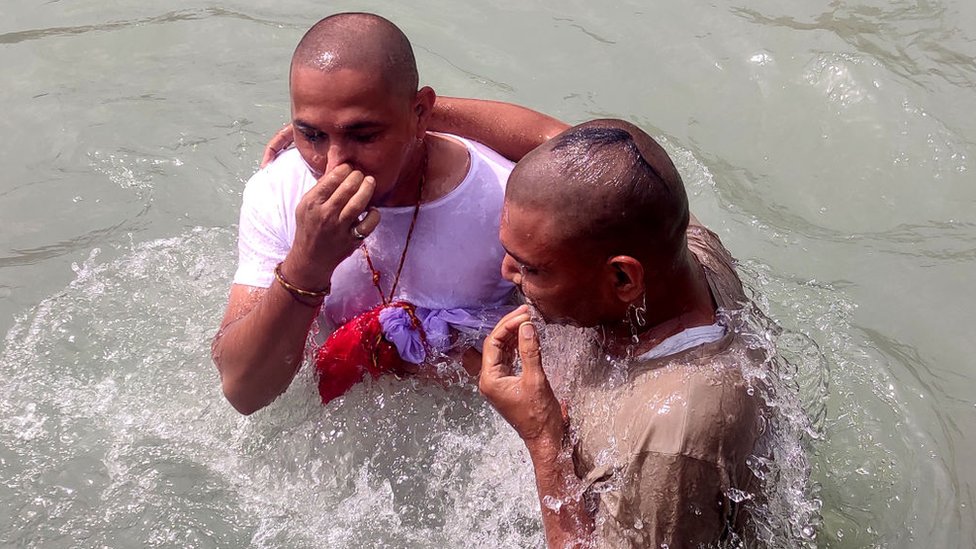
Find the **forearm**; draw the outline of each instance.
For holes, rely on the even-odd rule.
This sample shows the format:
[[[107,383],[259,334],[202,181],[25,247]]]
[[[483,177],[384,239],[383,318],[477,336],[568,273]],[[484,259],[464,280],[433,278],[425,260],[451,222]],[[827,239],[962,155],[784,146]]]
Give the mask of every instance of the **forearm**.
[[[571,450],[559,444],[549,443],[527,444],[533,464],[548,549],[563,549],[592,547],[594,526],[592,517],[586,508],[580,481],[575,473]]]
[[[517,161],[530,151],[568,128],[568,125],[550,116],[513,104],[494,101],[445,97],[437,97],[429,127],[430,130],[458,134],[472,139],[490,147],[512,161]]]
[[[213,342],[212,357],[221,375],[222,389],[229,402],[242,414],[250,414],[266,406],[287,389],[302,363],[309,329],[318,309],[300,303],[278,284],[274,283],[263,294],[257,304],[241,317],[225,323]]]

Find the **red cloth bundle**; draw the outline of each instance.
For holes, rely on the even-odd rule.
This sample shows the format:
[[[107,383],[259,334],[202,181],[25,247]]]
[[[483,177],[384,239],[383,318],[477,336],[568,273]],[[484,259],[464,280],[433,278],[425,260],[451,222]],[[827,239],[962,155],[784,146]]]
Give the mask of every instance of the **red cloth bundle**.
[[[403,364],[396,348],[384,337],[378,313],[385,307],[381,305],[352,319],[332,333],[318,352],[316,359],[316,367],[319,377],[319,392],[324,405],[342,395],[357,383],[362,381],[367,371],[375,378],[384,373],[399,370]]]

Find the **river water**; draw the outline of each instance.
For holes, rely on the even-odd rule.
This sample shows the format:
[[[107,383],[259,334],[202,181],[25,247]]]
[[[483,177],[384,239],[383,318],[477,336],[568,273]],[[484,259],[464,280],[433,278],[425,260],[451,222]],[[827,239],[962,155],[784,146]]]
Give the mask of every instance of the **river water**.
[[[719,234],[740,262],[740,273],[762,307],[783,329],[772,342],[795,369],[791,378],[810,423],[800,441],[807,457],[795,460],[797,485],[782,488],[784,530],[802,532],[795,542],[824,547],[972,547],[976,542],[976,432],[972,282],[976,277],[976,187],[971,181],[976,153],[976,4],[964,0],[914,1],[587,2],[583,1],[403,2],[222,1],[6,2],[0,12],[0,62],[3,66],[0,201],[0,440],[0,545],[15,547],[523,547],[542,543],[527,456],[513,434],[470,388],[440,388],[383,380],[322,411],[307,373],[272,407],[247,419],[237,416],[223,400],[208,351],[235,264],[235,229],[243,184],[256,168],[263,143],[288,117],[287,69],[290,52],[308,25],[332,11],[373,10],[400,24],[415,45],[423,81],[442,93],[519,102],[572,122],[608,115],[632,120],[665,143],[685,179],[696,215]]]

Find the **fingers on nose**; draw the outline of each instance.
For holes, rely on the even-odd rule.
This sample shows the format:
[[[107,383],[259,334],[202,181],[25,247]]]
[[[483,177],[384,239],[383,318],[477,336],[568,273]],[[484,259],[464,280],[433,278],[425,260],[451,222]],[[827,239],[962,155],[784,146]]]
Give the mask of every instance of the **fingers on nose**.
[[[352,165],[352,157],[346,148],[332,144],[326,152],[327,167],[327,171],[332,169],[335,167],[346,163]]]

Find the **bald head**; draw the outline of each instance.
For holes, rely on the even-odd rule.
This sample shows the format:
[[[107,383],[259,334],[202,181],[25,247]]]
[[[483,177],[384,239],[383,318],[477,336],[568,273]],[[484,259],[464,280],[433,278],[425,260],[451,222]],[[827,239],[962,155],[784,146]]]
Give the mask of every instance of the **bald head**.
[[[533,151],[517,164],[509,179],[506,194],[507,203],[544,212],[553,218],[565,243],[575,248],[587,247],[601,254],[628,255],[641,259],[652,257],[666,261],[677,260],[685,251],[685,233],[689,220],[688,200],[680,176],[664,149],[638,127],[620,120],[607,119],[588,122],[569,129]]]
[[[307,31],[297,46],[292,59],[292,71],[298,67],[318,69],[326,73],[346,68],[375,74],[384,80],[390,91],[411,98],[416,94],[419,82],[415,58],[409,41],[402,31],[391,22],[377,15],[365,13],[341,13],[324,18]]]

